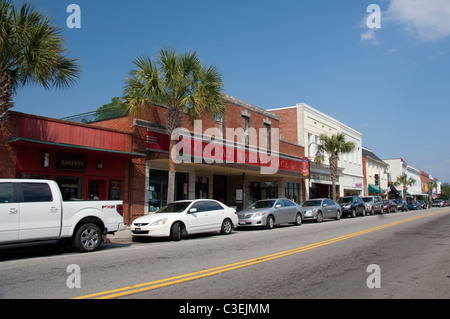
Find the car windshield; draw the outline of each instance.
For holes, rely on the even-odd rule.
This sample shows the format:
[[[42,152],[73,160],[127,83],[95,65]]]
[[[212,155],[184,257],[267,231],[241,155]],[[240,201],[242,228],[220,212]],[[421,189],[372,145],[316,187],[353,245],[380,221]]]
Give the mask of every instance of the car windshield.
[[[273,206],[276,200],[264,200],[262,201],[258,201],[249,206],[248,209],[268,208],[274,207]]]
[[[339,198],[337,201],[337,203],[341,204],[342,203],[351,203],[352,201],[352,197],[342,197],[344,198]]]
[[[304,207],[308,207],[319,206],[321,205],[321,201],[319,200],[311,200],[313,201],[308,201],[304,202],[302,206]]]
[[[362,197],[362,200],[365,202],[373,202],[373,198],[369,197]]]
[[[155,213],[180,213],[184,211],[191,203],[192,202],[187,201],[185,202],[179,202],[171,203],[165,206]]]

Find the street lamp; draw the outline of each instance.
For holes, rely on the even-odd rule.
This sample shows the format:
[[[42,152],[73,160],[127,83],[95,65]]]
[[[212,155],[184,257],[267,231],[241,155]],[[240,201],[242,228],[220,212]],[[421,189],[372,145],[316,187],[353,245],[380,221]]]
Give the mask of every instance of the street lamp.
[[[308,158],[310,154],[309,147],[314,144],[318,146],[317,151],[315,155],[315,157],[319,157],[322,156],[322,155],[319,148],[320,148],[320,145],[315,142],[311,142],[308,146]]]

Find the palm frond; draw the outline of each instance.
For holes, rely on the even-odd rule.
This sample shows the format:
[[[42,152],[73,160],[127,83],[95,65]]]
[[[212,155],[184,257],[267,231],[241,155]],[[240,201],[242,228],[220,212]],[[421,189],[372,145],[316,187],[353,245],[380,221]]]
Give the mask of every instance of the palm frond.
[[[139,57],[134,61],[137,68],[130,72],[130,76],[126,81],[124,92],[124,99],[129,105],[129,109],[135,109],[136,104],[142,107],[155,101],[177,109],[179,111],[168,110],[168,117],[180,114],[187,113],[192,120],[200,117],[205,112],[224,115],[225,111],[221,96],[223,85],[222,76],[218,68],[214,66],[204,67],[195,51],[181,54],[170,48],[160,50],[157,61],[153,63],[149,57]],[[177,117],[170,126],[181,125],[181,120]]]
[[[3,106],[20,87],[30,84],[36,84],[41,86],[45,89],[55,88],[65,88],[73,85],[80,75],[80,69],[76,59],[68,58],[61,31],[53,22],[51,18],[47,17],[40,11],[35,9],[29,4],[25,2],[18,9],[8,0],[1,0],[0,5],[0,70],[3,79],[8,79],[8,93],[0,94],[0,101]]]

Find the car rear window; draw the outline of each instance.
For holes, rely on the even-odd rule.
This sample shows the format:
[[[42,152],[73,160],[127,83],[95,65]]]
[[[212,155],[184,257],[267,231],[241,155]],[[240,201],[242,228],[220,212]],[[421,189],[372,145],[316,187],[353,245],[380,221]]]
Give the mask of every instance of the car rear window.
[[[11,203],[13,200],[13,194],[12,187],[12,183],[0,183],[0,203]]]

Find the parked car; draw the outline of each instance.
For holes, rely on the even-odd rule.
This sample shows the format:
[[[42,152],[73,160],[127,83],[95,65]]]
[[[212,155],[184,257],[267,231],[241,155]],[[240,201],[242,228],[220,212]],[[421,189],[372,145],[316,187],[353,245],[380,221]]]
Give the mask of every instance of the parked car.
[[[408,205],[406,201],[402,199],[398,199],[394,201],[397,205],[397,211],[401,210],[402,212],[407,211],[408,211]]]
[[[441,200],[435,200],[432,205],[434,207],[443,207],[444,205],[443,201]]]
[[[187,200],[177,201],[166,205],[158,211],[156,213],[137,218],[130,226],[131,233],[133,237],[169,237],[174,241],[178,241],[190,234],[220,231],[223,234],[230,234],[238,222],[236,210],[225,205],[219,201],[206,199],[199,200]]]
[[[392,200],[383,200],[383,212],[389,213],[392,212],[396,212],[397,210],[397,204]]]
[[[125,230],[126,226],[123,219],[123,201],[117,200],[64,201],[57,183],[51,180],[19,179],[0,179],[0,248],[6,248],[39,244],[55,243],[59,241],[64,242],[71,238],[75,247],[82,252],[90,252],[98,249],[103,241],[103,236],[107,234],[113,234],[118,231]]]
[[[365,202],[365,210],[368,214],[372,215],[377,212],[381,214],[383,213],[383,201],[381,197],[382,196],[365,196],[360,198]]]
[[[342,210],[342,216],[345,216],[350,215],[353,219],[357,215],[365,216],[365,206],[363,200],[358,196],[354,195],[352,196],[348,196],[342,197],[337,200],[337,203],[341,206]]]
[[[339,204],[338,204],[332,200],[324,198],[319,199],[313,199],[305,201],[302,205],[304,213],[304,220],[313,220],[317,222],[321,222],[325,219],[333,219],[340,220],[342,213],[342,209]]]
[[[245,210],[238,213],[239,223],[239,227],[247,227],[264,226],[269,229],[271,229],[276,225],[287,223],[292,223],[299,226],[302,222],[303,216],[302,207],[288,199],[284,198],[274,199],[259,200],[252,204]]]
[[[422,209],[427,209],[427,203],[426,203],[422,200],[418,200],[420,201],[417,201],[420,205]]]
[[[422,208],[420,204],[416,201],[410,201],[412,202],[408,202],[408,210],[421,210]]]
[[[445,200],[444,202],[444,206],[450,206],[450,204],[449,200]]]

